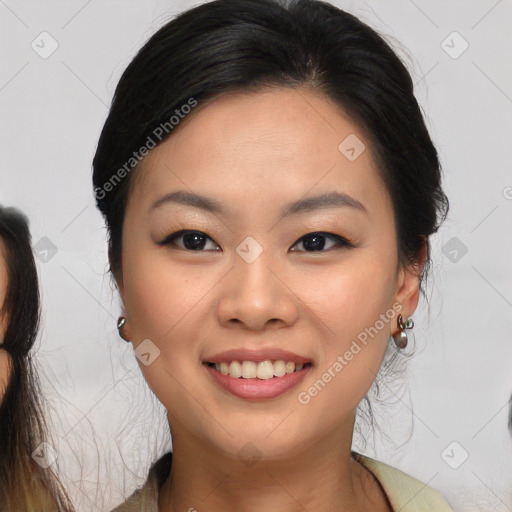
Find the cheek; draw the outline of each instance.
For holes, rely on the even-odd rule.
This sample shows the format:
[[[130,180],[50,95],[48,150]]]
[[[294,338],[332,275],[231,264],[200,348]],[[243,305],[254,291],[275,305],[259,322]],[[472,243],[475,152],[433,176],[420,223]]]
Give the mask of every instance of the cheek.
[[[152,255],[140,251],[124,261],[123,271],[126,307],[131,321],[131,333],[135,351],[142,341],[148,339],[157,347],[152,348],[158,355],[149,366],[137,361],[148,384],[158,398],[169,411],[170,403],[179,410],[184,384],[191,395],[195,396],[195,381],[188,382],[189,377],[196,369],[194,365],[199,361],[198,357],[201,332],[201,327],[204,323],[201,310],[202,300],[212,285],[207,279],[199,279],[196,273],[190,271],[186,273],[167,261],[164,254]]]
[[[195,278],[193,272],[185,273],[180,269],[166,261],[164,254],[151,255],[142,251],[138,254],[134,253],[134,257],[126,262],[124,267],[125,291],[126,303],[132,322],[135,343],[144,338],[150,338],[158,344],[162,344],[171,342],[176,331],[185,324],[187,315],[193,314],[193,310],[204,294],[207,286],[204,281]]]
[[[366,328],[372,326],[379,319],[380,315],[390,309],[394,291],[392,266],[383,262],[382,258],[375,257],[369,253],[353,258],[336,267],[322,269],[318,268],[301,274],[299,294],[306,304],[313,310],[327,335],[328,345],[338,348],[343,348],[343,344],[355,337]],[[389,332],[391,326],[389,322],[383,330]]]
[[[316,382],[312,388],[303,390],[306,394],[304,401],[310,400],[313,409],[318,408],[318,412],[329,408],[333,400],[340,405],[340,415],[355,407],[365,395],[374,381],[381,364],[397,314],[392,307],[393,291],[393,258],[383,259],[381,254],[370,251],[348,260],[336,270],[331,269],[325,270],[325,275],[317,271],[315,275],[303,274],[301,296],[314,313],[324,335]]]
[[[299,390],[297,396],[298,401],[311,418],[319,418],[317,428],[323,430],[334,428],[341,418],[348,417],[368,392],[378,373],[389,341],[389,334],[393,319],[382,321],[380,315],[390,311],[394,317],[395,312],[390,306],[389,290],[386,284],[386,278],[377,273],[364,275],[351,272],[345,276],[340,276],[336,279],[331,279],[322,297],[323,309],[320,313],[316,312],[323,324],[329,326],[330,332],[323,340],[320,360],[315,371],[315,379],[310,382],[308,387]]]

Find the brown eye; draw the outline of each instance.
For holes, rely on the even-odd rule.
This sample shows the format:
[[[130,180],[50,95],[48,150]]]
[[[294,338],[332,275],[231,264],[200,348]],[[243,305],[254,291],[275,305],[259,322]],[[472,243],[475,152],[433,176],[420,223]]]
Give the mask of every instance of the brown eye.
[[[353,247],[349,241],[342,237],[332,233],[316,232],[314,233],[310,233],[302,237],[293,247],[297,245],[302,244],[306,250],[301,252],[316,252],[328,250],[333,248],[348,247]],[[335,243],[326,249],[325,246],[326,244],[325,239],[329,239]],[[292,247],[291,251],[296,251]]]
[[[169,235],[162,241],[157,244],[161,246],[174,245],[184,250],[202,252],[208,240],[214,242],[209,236],[199,231],[186,230],[182,230]],[[182,240],[182,245],[176,243],[177,240]],[[216,243],[214,247],[218,247]],[[212,249],[216,251],[220,249]]]

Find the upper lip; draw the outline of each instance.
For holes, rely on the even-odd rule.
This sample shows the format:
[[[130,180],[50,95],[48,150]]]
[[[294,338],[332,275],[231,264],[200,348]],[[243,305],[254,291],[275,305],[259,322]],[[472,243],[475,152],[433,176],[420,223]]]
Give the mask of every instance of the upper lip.
[[[222,362],[230,362],[235,360],[242,361],[248,361],[259,362],[267,360],[283,360],[286,362],[294,362],[297,364],[305,364],[311,362],[311,359],[299,355],[292,352],[283,350],[278,348],[268,348],[255,350],[249,349],[233,349],[222,352],[206,358],[202,361],[205,363],[214,363],[219,364]]]

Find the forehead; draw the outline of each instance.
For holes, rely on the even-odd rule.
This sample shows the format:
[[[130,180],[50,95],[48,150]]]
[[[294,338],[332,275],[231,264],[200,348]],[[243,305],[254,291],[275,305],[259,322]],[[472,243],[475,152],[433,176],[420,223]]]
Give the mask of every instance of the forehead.
[[[358,196],[362,200],[373,193],[382,196],[384,190],[368,144],[361,130],[337,104],[316,92],[303,89],[282,88],[249,93],[226,93],[198,106],[180,122],[168,139],[149,152],[136,171],[136,182],[132,188],[139,200],[149,201],[166,192],[168,188],[188,188],[197,192],[208,190],[210,195],[245,200],[251,195],[270,197],[285,201],[305,195],[309,189],[339,189]],[[366,149],[354,160],[350,160],[343,151],[343,142],[348,139],[357,141]]]

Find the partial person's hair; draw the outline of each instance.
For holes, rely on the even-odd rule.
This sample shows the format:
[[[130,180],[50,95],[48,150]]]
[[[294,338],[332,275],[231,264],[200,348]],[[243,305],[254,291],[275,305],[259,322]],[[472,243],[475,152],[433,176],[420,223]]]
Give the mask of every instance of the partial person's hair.
[[[7,286],[4,303],[0,305],[0,314],[7,318],[7,326],[0,348],[8,352],[10,363],[10,377],[0,407],[0,510],[7,512],[35,512],[74,511],[72,505],[65,491],[50,467],[45,469],[35,461],[32,454],[41,448],[41,443],[47,442],[47,428],[43,413],[43,402],[39,381],[34,368],[32,348],[37,337],[40,320],[40,298],[38,280],[27,217],[16,208],[0,206],[0,239],[3,243],[5,261],[7,269]]]
[[[326,2],[315,0],[214,0],[200,5],[182,13],[159,29],[138,52],[120,78],[93,160],[93,184],[97,205],[105,219],[108,232],[108,252],[111,276],[122,281],[122,229],[129,190],[134,184],[139,160],[133,154],[148,146],[148,139],[156,146],[172,135],[173,131],[170,121],[178,113],[190,111],[191,100],[201,103],[227,92],[253,92],[286,87],[313,91],[332,101],[356,123],[366,136],[380,174],[391,197],[397,234],[398,264],[413,266],[421,262],[422,251],[426,243],[427,255],[420,277],[420,291],[426,299],[424,284],[431,266],[429,237],[436,232],[447,216],[449,204],[441,184],[441,165],[413,90],[413,82],[407,69],[390,45],[374,30],[354,16]],[[391,370],[390,360],[383,363],[383,371]],[[391,345],[394,357],[401,357]]]

